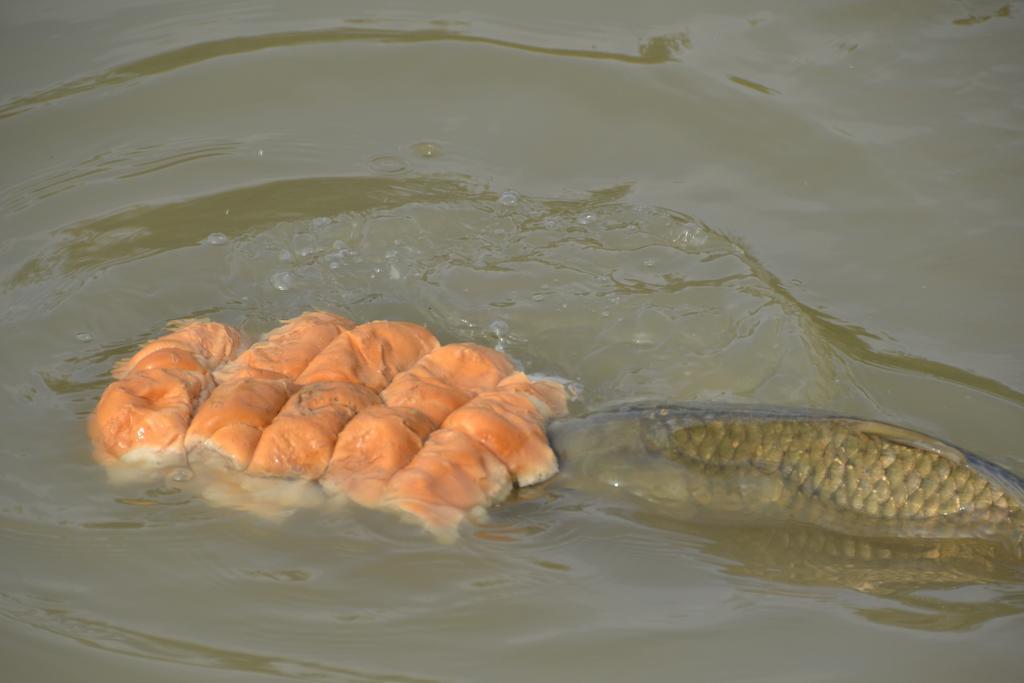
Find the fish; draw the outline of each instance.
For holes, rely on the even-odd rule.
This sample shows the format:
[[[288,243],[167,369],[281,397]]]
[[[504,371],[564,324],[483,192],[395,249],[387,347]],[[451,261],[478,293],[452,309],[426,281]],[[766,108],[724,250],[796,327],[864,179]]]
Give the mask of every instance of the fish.
[[[998,539],[1020,549],[1024,543],[1024,481],[1009,470],[937,438],[888,423],[802,409],[724,404],[673,404],[643,403],[610,407],[581,417],[551,421],[546,432],[561,463],[574,463],[580,472],[647,499],[664,501],[692,511],[719,513],[737,520],[754,516],[812,524],[839,533],[879,537],[956,538],[975,537]]]
[[[857,538],[994,539],[1024,553],[1024,481],[1010,470],[935,437],[884,422],[798,408],[712,404],[633,403],[607,407],[582,416],[567,417],[567,390],[560,382],[528,377],[502,352],[467,342],[442,346],[426,328],[410,323],[376,321],[362,325],[330,312],[310,312],[289,320],[244,351],[236,329],[206,321],[183,321],[114,368],[115,380],[104,392],[89,422],[98,460],[108,465],[185,466],[216,464],[240,476],[295,481],[288,498],[315,499],[314,488],[332,500],[397,511],[441,537],[451,537],[463,519],[476,518],[515,488],[539,484],[568,469],[571,481],[596,481],[699,518],[713,517],[720,523],[791,522]],[[268,483],[218,488],[226,501],[235,489],[269,495]]]

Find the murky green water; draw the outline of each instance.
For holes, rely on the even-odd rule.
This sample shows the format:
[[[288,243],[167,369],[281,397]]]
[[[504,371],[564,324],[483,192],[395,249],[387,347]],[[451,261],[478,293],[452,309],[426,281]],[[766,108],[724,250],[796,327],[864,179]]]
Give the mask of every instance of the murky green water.
[[[1024,314],[1024,219],[1024,5],[1018,2],[696,3],[417,3],[64,1],[15,1],[0,6],[0,317],[4,409],[0,418],[0,654],[9,680],[217,680],[238,678],[325,680],[961,680],[1016,675],[1024,626],[1023,569],[982,544],[869,541],[797,526],[688,519],[572,472],[495,510],[490,523],[446,547],[380,513],[305,510],[279,525],[210,506],[171,486],[112,486],[90,458],[82,423],[106,382],[111,363],[174,318],[206,315],[256,333],[301,310],[323,306],[360,319],[396,318],[425,323],[443,339],[501,344],[530,370],[573,378],[585,388],[575,410],[626,398],[729,400],[821,407],[906,424],[969,448],[1024,473]]]

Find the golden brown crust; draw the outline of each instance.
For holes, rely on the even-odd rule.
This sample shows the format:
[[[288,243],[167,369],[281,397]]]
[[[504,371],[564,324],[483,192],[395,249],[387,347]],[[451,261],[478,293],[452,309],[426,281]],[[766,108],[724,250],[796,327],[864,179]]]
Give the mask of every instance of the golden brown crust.
[[[356,327],[338,336],[319,354],[311,362],[297,380],[299,384],[327,381],[352,382],[362,384],[377,392],[382,391],[397,374],[410,368],[423,356],[438,348],[439,344],[433,334],[421,326],[406,322],[374,321]]]
[[[338,335],[354,326],[353,322],[345,317],[325,312],[316,311],[305,313],[290,320],[266,335],[264,339],[252,345],[234,361],[214,374],[219,383],[247,377],[267,377],[271,372],[294,382],[314,357],[318,354]]]
[[[428,416],[435,426],[439,426],[450,413],[468,401],[478,393],[495,389],[499,382],[514,372],[514,366],[504,354],[481,346],[466,343],[446,345],[437,349],[421,358],[415,365],[405,372],[398,374],[382,394],[385,403],[390,406],[414,408]]]
[[[205,373],[159,368],[135,371],[108,386],[90,419],[90,431],[95,446],[97,459],[106,463],[124,458],[130,461],[158,465],[184,462],[184,438],[195,407],[209,386],[209,376]]]
[[[557,458],[549,445],[544,429],[545,417],[536,403],[528,394],[505,391],[495,391],[481,394],[451,414],[442,424],[442,428],[458,431],[469,436],[492,452],[508,469],[517,485],[526,486],[542,482],[558,472]]]
[[[390,478],[408,463],[420,449],[434,427],[430,419],[415,409],[382,406],[367,407],[348,423],[338,438],[330,464],[320,482],[329,493],[341,493],[360,505],[376,507]]]
[[[292,387],[291,383],[284,379],[264,379],[242,378],[230,380],[217,386],[197,412],[185,436],[185,446],[189,451],[204,449],[222,457],[229,466],[235,469],[244,469],[248,466],[262,430],[273,420],[289,397]],[[240,430],[238,426],[248,427]]]
[[[515,372],[515,368],[510,359],[504,354],[489,348],[470,343],[456,343],[441,347],[422,358],[410,371],[420,377],[438,380],[472,395],[495,389],[499,382]]]
[[[408,465],[391,478],[381,499],[382,505],[411,515],[433,533],[441,537],[448,537],[465,517],[482,511],[492,503],[507,496],[512,485],[507,469],[488,449],[467,435],[453,430],[441,429],[432,433],[425,444]]]
[[[357,326],[344,316],[312,311],[288,321],[239,355],[239,334],[230,327],[204,321],[187,321],[116,366],[119,379],[106,389],[89,423],[99,461],[111,464],[123,459],[161,464],[185,464],[213,458],[250,476],[319,480],[323,488],[365,506],[391,508],[415,520],[440,537],[452,537],[460,523],[507,495],[514,481],[522,486],[544,480],[558,470],[544,432],[545,419],[565,413],[565,389],[555,382],[530,380],[502,353],[472,343],[441,346],[428,330],[412,323],[377,321]]]
[[[123,460],[129,463],[154,466],[183,463],[185,452],[183,440],[195,408],[212,386],[211,370],[238,353],[240,334],[231,326],[205,321],[181,321],[171,325],[171,332],[145,345],[131,357],[116,364],[111,374],[119,378],[106,389],[89,421],[89,430],[93,440],[97,459],[108,464]]]
[[[116,364],[112,372],[115,378],[123,378],[136,369],[170,368],[211,371],[236,356],[241,346],[241,335],[236,329],[224,324],[201,320],[172,323],[173,331],[144,345],[131,357]]]
[[[498,390],[509,392],[519,392],[532,397],[545,418],[554,418],[561,417],[567,414],[567,392],[563,384],[550,379],[532,380],[521,372],[516,372],[503,379],[497,386]]]
[[[331,458],[340,431],[356,414],[370,406],[379,404],[380,400],[376,393],[361,385],[347,382],[320,382],[303,387],[291,397],[263,433],[247,469],[248,473],[261,476],[316,479],[323,474]]]
[[[427,417],[436,429],[450,413],[471,399],[472,395],[433,378],[422,378],[413,374],[401,373],[381,394],[386,405],[396,408],[404,408],[415,409]]]

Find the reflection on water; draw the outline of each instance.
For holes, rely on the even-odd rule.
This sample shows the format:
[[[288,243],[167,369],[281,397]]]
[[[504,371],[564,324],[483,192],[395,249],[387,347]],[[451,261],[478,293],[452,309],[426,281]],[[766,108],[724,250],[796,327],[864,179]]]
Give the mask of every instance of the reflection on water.
[[[713,558],[727,574],[798,586],[821,586],[853,590],[882,599],[871,607],[855,604],[850,607],[865,618],[882,624],[932,631],[953,631],[973,629],[992,619],[1024,613],[1024,562],[1002,544],[980,539],[912,539],[874,538],[844,534],[809,525],[753,522],[745,525],[713,520],[689,521],[673,516],[665,510],[643,505],[631,508],[620,508],[617,512],[635,523],[697,538],[703,551]],[[777,591],[770,584],[757,586],[756,591]],[[844,602],[840,594],[832,598]]]

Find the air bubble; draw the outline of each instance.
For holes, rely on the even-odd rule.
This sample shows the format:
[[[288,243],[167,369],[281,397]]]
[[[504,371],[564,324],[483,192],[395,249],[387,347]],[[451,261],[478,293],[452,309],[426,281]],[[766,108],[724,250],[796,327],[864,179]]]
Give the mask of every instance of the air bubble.
[[[194,475],[193,471],[187,467],[177,467],[170,472],[168,476],[169,479],[176,482],[186,482],[191,480]]]
[[[213,232],[200,242],[202,243],[200,244],[218,246],[227,244],[229,240],[225,234],[220,232]]]
[[[538,293],[531,296],[532,300],[537,302],[541,301],[545,298],[543,294]]]
[[[595,222],[596,218],[595,214],[589,212],[581,214],[577,217],[577,222],[581,225],[589,225]]]
[[[565,386],[569,401],[575,402],[581,400],[583,396],[584,388],[582,383],[577,381],[569,381],[563,386]]]
[[[333,270],[336,270],[340,268],[345,260],[351,253],[351,252],[345,249],[341,249],[331,253],[325,257],[329,268]]]
[[[441,153],[439,146],[428,142],[420,142],[412,146],[413,151],[418,155],[425,158],[431,158],[437,156]]]
[[[94,337],[90,333],[84,332],[80,332],[75,335],[76,339],[81,342],[86,343],[93,341]]]
[[[706,232],[701,225],[691,224],[680,229],[673,240],[678,244],[694,247],[702,246],[706,242],[707,238]]]
[[[393,280],[397,280],[401,279],[401,274],[397,267],[392,263],[389,268],[389,279]]]
[[[294,278],[290,272],[284,271],[280,271],[274,273],[270,278],[271,285],[278,290],[283,291],[289,290],[293,285]]]
[[[495,350],[503,353],[509,340],[510,326],[506,320],[498,319],[491,322],[488,327],[488,332],[496,339]]]
[[[517,204],[521,196],[516,192],[512,190],[505,190],[498,198],[498,203],[505,206],[511,206]]]
[[[502,319],[498,319],[491,322],[488,328],[489,333],[496,338],[500,340],[506,339],[508,336],[510,331],[510,327],[508,322]]]
[[[654,335],[649,332],[637,332],[632,338],[633,343],[639,345],[652,345],[655,341]]]

